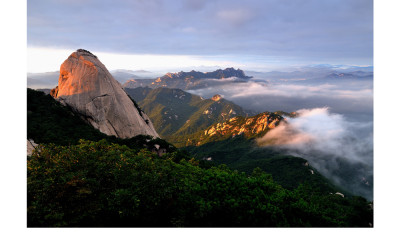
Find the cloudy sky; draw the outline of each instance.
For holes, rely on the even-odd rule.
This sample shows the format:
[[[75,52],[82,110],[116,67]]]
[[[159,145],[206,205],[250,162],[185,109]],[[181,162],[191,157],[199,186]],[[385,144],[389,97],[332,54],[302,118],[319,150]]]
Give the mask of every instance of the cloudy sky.
[[[110,68],[132,67],[132,62],[137,68],[193,66],[233,66],[249,69],[273,68],[288,65],[302,65],[326,63],[333,64],[362,65],[372,65],[373,41],[373,0],[306,0],[300,1],[278,0],[248,0],[244,1],[228,0],[207,1],[203,0],[136,0],[132,1],[122,0],[105,1],[101,0],[28,0],[27,8],[28,71],[36,72],[50,68],[44,62],[55,64],[59,58],[65,58],[73,51],[79,48],[87,49],[110,59],[110,63],[103,62]],[[56,71],[62,61],[57,63]],[[113,63],[119,61],[120,66]]]

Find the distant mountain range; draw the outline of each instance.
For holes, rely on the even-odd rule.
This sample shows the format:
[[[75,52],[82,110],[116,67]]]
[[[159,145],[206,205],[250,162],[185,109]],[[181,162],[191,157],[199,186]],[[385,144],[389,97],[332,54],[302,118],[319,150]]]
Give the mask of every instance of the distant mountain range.
[[[287,71],[289,72],[281,71],[260,72],[256,71],[246,71],[246,73],[251,74],[255,80],[259,79],[263,79],[267,81],[280,82],[294,81],[299,80],[312,81],[337,80],[346,80],[350,79],[359,80],[372,80],[373,76],[373,72],[368,70],[351,70],[353,71],[347,69],[335,70],[324,68],[314,68],[310,69],[308,68],[303,70]]]
[[[168,73],[161,77],[154,79],[133,79],[129,80],[122,85],[126,88],[145,87],[155,88],[159,87],[176,88],[184,90],[197,89],[222,84],[226,84],[226,81],[233,82],[241,82],[246,81],[253,77],[246,76],[243,70],[231,68],[227,68],[223,70],[219,69],[211,72],[201,72],[193,70],[189,72]]]
[[[323,67],[313,67],[300,70],[287,72],[279,71],[262,72],[252,71],[245,71],[253,76],[247,76],[243,70],[231,68],[220,69],[210,72],[201,72],[193,70],[188,72],[168,73],[160,77],[156,77],[158,73],[142,70],[124,70],[122,69],[110,71],[114,78],[125,88],[147,87],[152,88],[162,87],[173,88],[178,88],[184,90],[191,90],[241,82],[245,82],[249,80],[260,82],[266,82],[271,81],[275,82],[288,81],[309,81],[316,82],[321,81],[362,80],[373,80],[373,69],[369,67],[363,68],[339,69],[341,70]],[[59,71],[54,72],[40,73],[28,73],[27,78],[27,83],[29,88],[37,89],[42,88],[53,88],[58,84]]]
[[[322,83],[326,82],[333,83],[347,83],[348,81],[357,82],[373,81],[373,72],[357,71],[353,71],[355,72],[350,72],[346,73],[342,72],[332,72],[328,74],[316,77],[312,77],[303,79],[291,79],[297,82],[312,83]]]
[[[167,81],[170,79],[187,79],[185,80],[192,79],[221,79],[233,77],[241,78],[245,79],[252,78],[250,77],[245,75],[243,71],[239,69],[235,70],[235,69],[231,67],[232,68],[227,68],[223,70],[221,69],[211,72],[205,72],[205,73],[193,70],[189,72],[183,72],[183,71],[176,73],[168,73],[162,77],[157,79],[160,79],[160,81]]]
[[[355,71],[357,72],[345,73],[332,73],[326,76],[325,78],[328,79],[353,79],[364,80],[368,80],[373,79],[373,73],[360,71]]]

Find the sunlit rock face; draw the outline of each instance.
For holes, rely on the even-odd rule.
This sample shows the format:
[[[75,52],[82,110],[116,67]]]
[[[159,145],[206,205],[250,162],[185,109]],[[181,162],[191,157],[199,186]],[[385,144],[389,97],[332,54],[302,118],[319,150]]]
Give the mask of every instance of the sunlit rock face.
[[[286,119],[283,115],[291,117],[295,117],[295,113],[293,114],[278,111],[276,112],[264,112],[259,114],[255,116],[249,117],[237,116],[223,122],[217,123],[211,126],[204,130],[202,134],[188,139],[185,146],[190,146],[197,145],[195,146],[203,145],[209,142],[221,141],[229,138],[233,138],[237,136],[242,136],[247,139],[255,138],[259,138],[263,136],[268,133],[280,124],[281,122],[286,123]]]
[[[238,135],[243,134],[248,137],[255,136],[266,133],[267,130],[275,128],[280,121],[285,119],[283,117],[277,114],[268,112],[264,112],[255,116],[247,118],[243,118],[235,117],[223,123],[218,123],[215,125],[213,125],[204,131],[204,136],[227,135],[234,136]]]
[[[214,101],[218,101],[221,100],[222,96],[218,94],[214,95],[211,99]]]
[[[142,111],[137,109],[135,105],[122,88],[120,84],[114,79],[104,65],[99,61],[97,57],[88,51],[80,49],[70,55],[60,67],[60,73],[58,85],[55,89],[51,90],[51,95],[63,104],[69,106],[77,112],[95,128],[108,135],[113,135],[120,138],[129,138],[141,134],[159,137],[147,115]]]

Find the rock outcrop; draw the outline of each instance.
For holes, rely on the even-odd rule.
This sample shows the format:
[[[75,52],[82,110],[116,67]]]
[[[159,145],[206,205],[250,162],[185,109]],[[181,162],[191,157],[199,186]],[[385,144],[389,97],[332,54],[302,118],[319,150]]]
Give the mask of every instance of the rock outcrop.
[[[113,135],[120,138],[130,138],[141,134],[159,137],[150,120],[147,116],[125,92],[117,81],[112,76],[103,64],[99,61],[97,57],[88,51],[80,49],[70,55],[66,61],[61,65],[58,86],[51,90],[51,95],[63,104],[69,106],[91,124],[95,128],[108,135]]]
[[[31,156],[33,152],[38,145],[38,144],[35,143],[32,139],[28,139],[27,142],[27,155],[30,156]]]
[[[214,101],[218,101],[221,100],[222,96],[218,94],[214,95],[211,99]]]
[[[240,117],[236,117],[232,118],[228,121],[223,123],[218,123],[210,127],[204,131],[204,135],[208,136],[221,135],[226,135],[233,136],[242,134],[242,133],[249,137],[261,135],[269,129],[273,129],[280,121],[284,119],[283,117],[277,114],[272,113],[268,112],[264,112],[256,116],[246,118]]]
[[[185,145],[189,146],[194,145],[198,146],[210,142],[223,140],[240,135],[246,138],[256,138],[261,137],[266,134],[269,130],[274,129],[280,122],[284,122],[285,118],[282,116],[281,112],[264,112],[255,116],[249,117],[245,117],[239,116],[231,118],[224,122],[217,123],[205,129],[201,135],[189,138]]]

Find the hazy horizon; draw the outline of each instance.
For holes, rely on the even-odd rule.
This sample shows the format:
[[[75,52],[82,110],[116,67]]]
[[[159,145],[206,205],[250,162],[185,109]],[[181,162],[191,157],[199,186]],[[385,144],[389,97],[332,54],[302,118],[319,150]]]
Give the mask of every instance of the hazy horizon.
[[[312,68],[323,68],[335,70],[345,70],[351,68],[373,68],[373,64],[360,65],[358,64],[337,64],[324,62],[316,63],[291,64],[287,63],[267,64],[251,62],[246,64],[245,60],[241,63],[239,62],[226,60],[224,61],[216,57],[185,56],[161,55],[135,55],[111,53],[106,53],[98,52],[85,48],[97,56],[103,63],[109,71],[122,70],[127,70],[136,71],[143,70],[155,73],[163,74],[170,72],[190,71],[192,70],[205,72],[228,68],[232,67],[246,71],[263,72],[261,73],[277,71],[284,72],[300,71]],[[60,49],[28,48],[28,64],[27,73],[45,73],[59,71],[60,66],[75,50]]]

